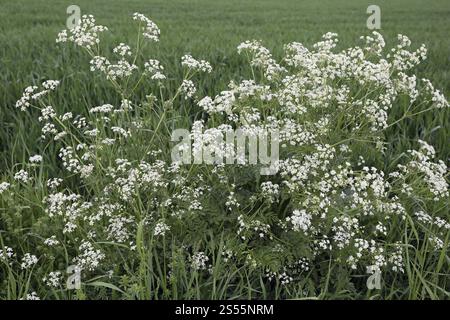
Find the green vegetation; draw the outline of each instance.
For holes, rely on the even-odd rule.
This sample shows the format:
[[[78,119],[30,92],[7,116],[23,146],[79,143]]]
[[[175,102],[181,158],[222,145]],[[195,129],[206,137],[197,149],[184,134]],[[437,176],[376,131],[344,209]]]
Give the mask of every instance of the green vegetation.
[[[170,132],[175,128],[190,128],[196,120],[207,120],[207,128],[226,122],[225,117],[204,112],[194,100],[180,97],[179,86],[189,75],[197,86],[196,100],[228,90],[230,79],[238,83],[249,78],[269,86],[275,93],[282,85],[249,67],[248,56],[238,54],[236,48],[242,41],[257,39],[280,61],[285,57],[283,45],[295,41],[310,48],[327,32],[337,32],[339,40],[335,51],[365,44],[359,36],[371,34],[366,25],[368,1],[226,0],[222,1],[188,0],[77,1],[83,14],[94,14],[97,24],[107,26],[109,31],[101,34],[102,53],[111,51],[121,42],[129,44],[134,54],[138,26],[131,19],[133,12],[140,12],[154,21],[161,30],[160,42],[146,44],[137,54],[136,60],[142,64],[150,59],[159,59],[167,77],[162,86],[147,77],[131,76],[126,83],[140,83],[128,97],[101,73],[90,70],[88,53],[70,44],[56,44],[58,31],[65,29],[67,1],[0,1],[0,184],[6,180],[12,186],[2,193],[0,185],[0,299],[20,299],[34,292],[41,298],[54,299],[243,299],[248,298],[449,299],[449,232],[439,224],[449,220],[448,193],[435,201],[423,176],[410,168],[400,181],[412,187],[411,195],[405,195],[399,181],[392,182],[386,195],[371,194],[360,197],[369,203],[402,203],[406,214],[390,216],[385,235],[375,236],[378,222],[383,223],[386,212],[377,212],[373,218],[366,216],[367,207],[353,207],[329,194],[332,205],[327,219],[313,221],[324,234],[332,235],[344,216],[358,217],[361,228],[356,226],[358,236],[372,238],[396,261],[400,249],[405,272],[383,271],[383,289],[367,290],[365,264],[371,266],[370,253],[353,270],[345,260],[351,253],[345,249],[317,253],[309,247],[320,236],[283,229],[288,217],[302,213],[303,205],[312,210],[318,203],[311,202],[304,191],[281,190],[278,201],[267,200],[260,184],[266,182],[281,184],[286,177],[262,178],[257,170],[239,167],[213,173],[207,166],[193,166],[171,172],[167,166],[159,166],[157,159],[170,162]],[[418,138],[436,149],[436,159],[426,159],[427,164],[450,158],[449,108],[434,109],[411,117],[409,96],[396,97],[389,112],[389,127],[383,131],[369,131],[370,123],[351,106],[345,112],[333,103],[322,110],[292,117],[293,121],[309,129],[329,114],[331,121],[327,133],[317,133],[317,142],[337,147],[347,139],[353,156],[339,153],[329,167],[340,174],[346,160],[350,161],[356,178],[373,183],[358,162],[361,154],[370,165],[389,176],[399,164],[408,165],[418,160],[406,150],[419,150]],[[380,1],[382,34],[389,49],[397,45],[397,33],[411,38],[413,51],[424,43],[428,50],[428,59],[407,72],[430,80],[446,97],[450,96],[449,47],[450,1]],[[28,85],[40,86],[47,79],[60,80],[59,88],[35,108],[40,109],[50,104],[59,116],[68,112],[85,116],[98,131],[98,139],[86,138],[86,134],[68,125],[66,141],[42,140],[38,110],[21,111],[14,106]],[[91,175],[80,177],[79,172],[69,172],[57,155],[61,147],[76,147],[81,141],[95,150]],[[162,179],[158,185],[139,184],[127,199],[118,178],[131,179],[126,170],[121,171],[118,159],[127,159],[126,168],[136,170],[140,180],[147,169]],[[247,102],[255,105],[262,114],[261,125],[269,114],[281,120],[291,116],[274,103],[255,99],[236,104],[236,114],[249,113]],[[47,199],[54,191],[45,182],[54,177],[64,178],[59,191],[80,195],[69,208],[70,199],[52,215]],[[337,89],[346,83],[354,100],[374,99],[386,88],[346,81],[330,81]],[[119,108],[124,98],[130,99],[135,109],[106,120],[89,112],[93,107],[109,104]],[[214,69],[210,74],[189,74],[179,61],[184,54],[208,61]],[[78,290],[65,289],[65,269],[74,262],[85,266],[82,288]],[[112,125],[137,130],[114,146],[101,146],[100,138],[110,137]],[[281,156],[315,154],[316,144],[288,147]],[[68,221],[64,210],[75,212],[75,232],[65,232]],[[273,227],[259,238],[252,233],[256,222]],[[101,262],[99,270],[82,263],[83,254]],[[49,272],[60,271],[58,286],[48,286]],[[295,276],[287,285],[280,276],[287,265]],[[33,182],[13,178],[20,169],[28,170]],[[3,258],[8,246],[14,250],[13,264]],[[43,241],[54,235],[59,243],[49,248]],[[29,157],[37,154],[43,157],[42,163],[29,164]],[[359,120],[363,129],[355,134],[349,129]],[[421,93],[417,108],[430,102]],[[385,141],[385,152],[379,152],[376,141]],[[308,180],[313,185],[320,184],[321,174]],[[348,186],[338,185],[338,193],[349,193]],[[167,236],[154,230],[168,225]],[[179,211],[190,214],[182,219],[173,214]],[[110,211],[101,206],[107,203],[118,207]],[[181,176],[187,178],[179,185],[171,185]],[[247,239],[235,235],[241,227]],[[242,204],[234,207],[225,203],[232,200]],[[122,222],[127,236],[118,233]],[[39,261],[35,261],[25,253],[36,254]],[[145,158],[147,162],[144,169],[138,162]],[[420,152],[427,154],[427,145],[422,145]],[[448,181],[448,173],[443,173],[441,181]],[[198,200],[201,210],[191,208]],[[161,148],[161,153],[147,153]],[[307,268],[298,261],[308,261]],[[28,260],[30,267],[21,267]],[[91,218],[102,211],[98,219]]]

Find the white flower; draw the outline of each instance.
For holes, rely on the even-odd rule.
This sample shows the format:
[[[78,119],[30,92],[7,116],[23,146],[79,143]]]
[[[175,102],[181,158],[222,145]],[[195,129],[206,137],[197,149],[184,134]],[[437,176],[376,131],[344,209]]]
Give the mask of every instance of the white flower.
[[[93,245],[89,241],[84,240],[79,247],[80,253],[74,260],[74,261],[78,266],[81,270],[87,269],[87,270],[91,271],[95,270],[99,266],[101,261],[106,257],[104,253],[100,249],[95,249]]]
[[[23,169],[16,173],[15,172],[14,179],[17,181],[25,183],[29,182],[32,179],[29,176],[28,172],[27,172]]]
[[[99,37],[100,33],[108,30],[105,26],[97,25],[95,19],[92,15],[83,15],[81,18],[79,23],[75,27],[68,30],[62,30],[58,35],[56,42],[72,42],[78,46],[83,47],[90,50],[91,49],[100,42]]]
[[[35,265],[38,261],[37,257],[34,255],[29,254],[31,253],[24,253],[26,254],[22,257],[21,268],[24,269],[28,269]]]
[[[43,82],[42,85],[44,88],[44,89],[52,91],[56,89],[59,86],[60,82],[59,80],[47,80]]]
[[[35,156],[31,156],[29,159],[30,162],[33,163],[38,163],[42,162],[43,158],[41,155],[33,155]]]
[[[110,218],[108,228],[107,226],[108,234],[108,239],[114,240],[115,241],[119,243],[123,243],[127,241],[128,240],[130,236],[129,227],[134,221],[135,220],[131,217],[119,216],[115,216]]]
[[[90,62],[91,67],[90,68],[91,71],[99,71],[106,72],[110,64],[111,64],[107,58],[99,56],[94,56],[92,60]]]
[[[202,60],[199,61],[195,59],[190,55],[184,55],[181,59],[181,64],[191,70],[195,71],[199,71],[209,73],[213,70],[209,62]]]
[[[57,271],[55,272],[50,272],[47,276],[43,278],[43,281],[47,286],[57,288],[60,286],[60,282],[62,278],[62,276],[61,272]]]
[[[155,225],[154,232],[154,236],[160,236],[158,235],[164,236],[167,231],[170,231],[170,226],[165,223],[161,221]]]
[[[31,105],[31,100],[32,94],[39,88],[36,86],[30,86],[26,88],[25,89],[22,96],[16,103],[16,108],[20,108],[23,111]]]
[[[435,90],[432,95],[432,100],[436,108],[445,108],[449,107],[449,104],[446,98],[439,90]]]
[[[140,13],[134,13],[133,15],[133,19],[139,21],[145,25],[142,27],[144,37],[152,41],[159,42],[160,30],[156,24],[152,21]]]
[[[113,49],[113,52],[117,54],[122,57],[129,56],[131,56],[131,48],[127,45],[123,43],[121,43]]]
[[[31,106],[33,102],[38,100],[50,92],[55,90],[59,85],[60,82],[56,80],[47,80],[42,83],[44,90],[37,92],[35,92],[39,89],[38,86],[29,86],[25,88],[21,98],[16,102],[16,108],[20,108],[22,112]]]
[[[48,106],[41,109],[41,116],[37,119],[41,122],[49,120],[55,117],[56,116],[56,112],[54,110],[52,106]]]
[[[38,297],[36,292],[31,292],[31,293],[26,295],[26,300],[40,300],[40,298]],[[21,300],[23,300],[22,298]]]
[[[213,113],[220,113],[224,112],[228,114],[232,113],[233,106],[236,100],[234,93],[231,91],[223,91],[212,100],[209,96],[205,97],[198,102],[198,105],[202,108],[207,112],[212,114]]]
[[[88,111],[91,113],[110,113],[114,108],[115,107],[110,104],[103,104],[103,105],[92,108]]]
[[[436,250],[440,250],[444,248],[444,241],[433,235],[428,238],[430,242],[430,243],[434,245],[434,249]]]
[[[262,195],[271,202],[274,202],[275,200],[278,196],[280,191],[279,186],[278,184],[275,184],[270,181],[265,182],[261,183],[261,187]]]
[[[309,214],[304,210],[294,210],[292,216],[285,219],[292,224],[292,228],[294,231],[298,231],[302,230],[303,232],[307,232],[311,226],[311,222],[312,216]]]
[[[5,261],[7,261],[14,256],[14,253],[13,249],[7,246],[5,246],[4,249],[0,249],[0,260]]]
[[[11,184],[7,182],[3,182],[1,183],[0,184],[0,194],[1,194],[7,190],[9,189],[10,185]]]
[[[237,49],[239,54],[246,53],[250,56],[251,62],[250,60],[251,65],[262,68],[265,76],[268,80],[272,80],[276,76],[286,71],[286,69],[282,67],[273,59],[271,54],[269,50],[263,46],[262,46],[261,42],[257,40],[251,41],[246,41],[238,45]]]
[[[151,59],[144,63],[145,70],[150,74],[152,80],[163,80],[167,77],[163,74],[164,68],[160,63],[159,61],[154,59]]]
[[[181,90],[185,95],[185,99],[191,98],[195,96],[196,90],[195,84],[190,80],[183,80],[182,84],[181,85]]]
[[[191,258],[191,267],[195,270],[206,270],[208,266],[207,265],[207,261],[208,263],[209,259],[204,252],[197,252],[193,254]]]
[[[53,246],[58,245],[60,242],[57,240],[55,235],[51,236],[51,237],[44,240],[44,244],[50,247]]]

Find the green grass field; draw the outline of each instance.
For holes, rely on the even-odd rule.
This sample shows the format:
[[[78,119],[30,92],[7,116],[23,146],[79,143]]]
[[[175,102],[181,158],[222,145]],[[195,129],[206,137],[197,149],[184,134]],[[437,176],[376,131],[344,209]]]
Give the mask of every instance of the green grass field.
[[[82,14],[94,14],[98,24],[108,26],[110,32],[101,35],[102,47],[111,50],[120,42],[131,43],[136,41],[137,27],[130,19],[134,12],[143,13],[157,24],[161,30],[160,43],[147,45],[139,54],[139,60],[158,59],[165,67],[168,80],[165,84],[168,92],[174,93],[184,76],[179,58],[185,54],[209,61],[214,71],[196,80],[199,96],[214,96],[226,88],[232,78],[237,82],[251,78],[252,73],[244,56],[237,55],[236,47],[245,40],[259,39],[272,52],[275,59],[281,60],[284,44],[295,41],[310,47],[329,31],[339,33],[338,50],[361,44],[359,37],[370,33],[366,25],[368,4],[378,4],[381,8],[381,31],[389,48],[396,45],[397,34],[408,35],[414,50],[424,43],[428,49],[428,59],[412,71],[420,78],[427,78],[449,98],[450,91],[450,0],[393,0],[389,1],[325,0],[308,1],[286,0],[227,0],[219,1],[197,0],[102,0],[94,1],[80,0],[74,3],[80,6]],[[389,234],[389,242],[404,241],[413,254],[404,256],[407,265],[405,274],[385,279],[400,286],[383,289],[383,293],[357,290],[365,286],[365,275],[355,275],[328,257],[316,265],[302,285],[292,290],[264,284],[261,275],[243,267],[228,270],[220,257],[226,235],[235,235],[225,209],[216,209],[224,198],[220,190],[214,199],[207,199],[211,222],[207,216],[198,223],[174,224],[173,231],[188,235],[180,243],[192,243],[192,250],[205,243],[216,264],[212,276],[190,274],[177,238],[156,246],[152,235],[147,238],[143,215],[152,212],[150,196],[138,194],[136,202],[126,208],[137,220],[135,231],[137,251],[124,253],[127,244],[101,241],[109,257],[122,261],[114,272],[122,273],[108,283],[106,276],[93,277],[86,287],[74,293],[63,290],[35,289],[45,298],[106,298],[144,299],[203,298],[290,298],[307,297],[330,298],[441,299],[449,297],[449,232],[444,237],[444,250],[432,252],[426,239],[430,233],[421,234],[413,223],[408,221],[404,230]],[[58,113],[87,114],[90,108],[104,104],[120,105],[121,97],[100,74],[90,72],[88,55],[70,45],[57,44],[55,40],[59,31],[66,28],[66,7],[73,3],[60,0],[0,0],[0,182],[13,180],[14,173],[28,162],[30,155],[42,154],[45,160],[36,172],[36,179],[64,176],[65,172],[55,146],[41,140],[41,124],[36,119],[37,113],[20,111],[15,106],[25,87],[50,79],[61,80],[61,85],[52,96],[52,105]],[[381,169],[390,172],[407,150],[417,147],[417,139],[425,140],[436,148],[436,158],[449,163],[450,120],[448,108],[424,113],[389,127],[383,135],[388,143],[385,155],[369,159]],[[31,252],[35,243],[43,242],[37,231],[53,232],[44,211],[43,198],[49,192],[42,183],[3,200],[0,191],[0,247],[16,242],[22,252]],[[124,157],[139,157],[143,150],[160,147],[169,155],[164,134],[157,136],[157,129],[169,131],[175,124],[189,126],[201,113],[194,106],[178,97],[179,108],[168,116],[165,109],[143,109],[144,126],[154,136],[137,135],[128,146],[121,146]],[[46,266],[40,266],[33,275],[0,265],[0,299],[23,298],[56,264],[60,271],[70,264],[69,258],[79,253],[75,247],[63,247]],[[67,190],[74,190],[90,199],[103,193],[105,176],[97,172],[90,180],[83,180],[71,174],[67,175]],[[270,222],[277,216],[285,220],[287,210],[293,209],[290,198],[277,207],[257,208],[255,215],[264,213]],[[236,181],[242,180],[242,198],[247,199],[253,190],[253,174],[230,170]],[[133,101],[145,101],[147,94],[158,92],[155,83],[146,79],[132,97]],[[448,199],[430,204],[430,212],[448,220]],[[77,243],[89,233],[80,226],[75,235],[62,235],[69,246]],[[118,154],[99,151],[98,165],[110,165]],[[399,119],[406,111],[401,98],[388,119]],[[168,276],[166,258],[180,274]],[[424,204],[420,201],[408,203],[406,210],[412,211]],[[392,223],[392,231],[405,222],[396,216]],[[340,140],[341,131],[327,142],[333,143]],[[369,154],[371,150],[362,143],[356,146]],[[275,254],[266,259],[277,266]],[[39,243],[36,250],[47,250]],[[225,234],[214,233],[223,229]],[[126,124],[130,119],[120,119]]]
[[[339,33],[341,48],[357,44],[359,36],[370,33],[366,26],[368,1],[296,1],[292,0],[216,1],[197,0],[189,1],[107,1],[77,1],[83,13],[94,14],[99,24],[109,25],[116,38],[106,36],[106,42],[115,43],[135,35],[135,29],[128,19],[134,11],[142,12],[153,19],[162,29],[161,43],[147,51],[149,56],[157,58],[169,68],[170,74],[181,74],[176,63],[183,54],[188,53],[209,60],[216,70],[207,83],[200,86],[206,94],[226,87],[229,80],[236,77],[230,70],[238,72],[242,59],[236,54],[236,46],[244,40],[259,39],[278,56],[283,44],[296,41],[310,45],[318,40],[322,34],[331,31]],[[14,104],[25,86],[46,79],[57,79],[64,80],[63,86],[71,89],[58,99],[58,109],[76,111],[106,101],[111,95],[110,89],[98,90],[95,96],[90,94],[93,84],[86,80],[90,73],[83,56],[57,46],[55,42],[56,33],[65,28],[67,1],[8,1],[2,0],[0,14],[1,45],[0,66],[0,100],[1,110],[0,151],[16,158],[1,156],[2,167],[10,165],[23,157],[24,149],[34,147],[34,140],[30,138],[40,130],[13,109]],[[416,47],[423,43],[429,48],[429,58],[420,68],[419,75],[428,78],[448,96],[450,92],[449,52],[450,48],[450,3],[444,0],[423,2],[418,0],[403,0],[399,1],[378,1],[381,8],[381,32],[391,45],[399,32],[409,36]],[[448,147],[449,127],[448,113],[440,113],[435,116],[429,114],[417,119],[407,127],[394,132],[393,139],[399,136],[410,138],[420,137],[429,139],[439,151],[441,158],[448,159],[450,152]]]

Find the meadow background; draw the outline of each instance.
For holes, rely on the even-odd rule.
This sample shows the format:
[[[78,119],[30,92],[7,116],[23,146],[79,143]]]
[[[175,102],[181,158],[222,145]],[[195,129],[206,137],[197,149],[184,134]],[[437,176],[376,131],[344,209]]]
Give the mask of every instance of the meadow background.
[[[430,78],[435,85],[450,97],[450,36],[450,0],[406,0],[384,1],[323,0],[319,1],[277,0],[225,0],[221,1],[199,0],[98,0],[94,1],[80,0],[73,2],[58,0],[0,0],[0,175],[16,163],[25,161],[30,154],[37,153],[40,128],[37,122],[28,115],[15,109],[14,104],[21,94],[24,87],[49,79],[62,80],[62,87],[58,92],[55,107],[59,110],[76,112],[117,99],[110,87],[99,78],[95,82],[87,80],[92,77],[86,57],[81,52],[55,43],[56,34],[65,27],[67,17],[66,8],[73,3],[79,5],[83,14],[93,14],[99,23],[108,26],[111,31],[102,37],[102,43],[112,47],[119,42],[127,42],[136,36],[136,26],[130,22],[132,12],[142,12],[156,22],[162,31],[160,43],[145,49],[143,55],[147,58],[158,58],[166,68],[176,84],[183,78],[179,60],[182,55],[188,53],[211,62],[215,71],[199,84],[200,93],[212,95],[226,88],[230,79],[240,80],[245,77],[244,60],[236,54],[236,46],[246,39],[260,39],[277,57],[281,56],[282,45],[291,41],[297,41],[310,45],[319,40],[320,36],[329,31],[338,32],[341,48],[357,45],[359,36],[370,33],[366,26],[368,4],[378,4],[381,8],[381,32],[386,39],[388,47],[394,45],[398,32],[411,37],[414,48],[424,42],[429,50],[427,61],[419,66],[418,76]],[[429,113],[404,122],[393,128],[389,138],[393,143],[392,148],[408,149],[410,141],[419,138],[429,141],[436,148],[438,158],[449,160],[450,151],[448,147],[449,125],[448,111],[433,114]],[[136,94],[143,96],[151,92],[151,83]]]

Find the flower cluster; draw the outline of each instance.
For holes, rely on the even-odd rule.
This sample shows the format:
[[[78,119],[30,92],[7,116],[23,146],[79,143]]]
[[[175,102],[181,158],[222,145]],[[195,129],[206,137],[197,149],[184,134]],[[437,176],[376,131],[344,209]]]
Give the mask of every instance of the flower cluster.
[[[209,267],[208,266],[207,264],[209,260],[208,256],[206,256],[204,252],[197,252],[193,254],[191,258],[191,265],[194,270],[205,270]]]
[[[160,63],[159,61],[154,59],[151,59],[144,63],[145,69],[151,76],[151,80],[163,80],[167,77],[163,74],[164,68]]]
[[[160,30],[156,24],[141,13],[134,13],[133,15],[133,19],[142,23],[146,25],[142,27],[142,29],[143,33],[142,33],[144,37],[152,41],[157,42],[159,41],[160,31]]]
[[[190,55],[184,55],[181,59],[181,64],[187,68],[194,71],[197,71],[209,73],[212,71],[212,68],[208,61],[203,60],[199,60],[201,61],[195,59]]]
[[[42,83],[43,90],[39,91],[39,86],[30,86],[25,89],[22,96],[16,103],[16,108],[22,109],[20,111],[25,111],[29,107],[30,107],[32,103],[35,103],[50,92],[55,90],[59,86],[60,82],[56,80],[47,80]]]
[[[412,143],[419,147],[387,158],[386,147],[390,143],[385,130],[413,114],[449,107],[447,100],[427,79],[419,81],[410,71],[427,56],[424,46],[411,52],[409,38],[399,35],[399,44],[387,53],[384,38],[377,32],[362,38],[364,45],[337,51],[338,34],[328,33],[310,49],[297,41],[286,45],[284,57],[278,63],[261,41],[245,41],[237,47],[249,60],[252,80],[243,75],[239,82],[230,81],[228,88],[213,88],[211,96],[201,97],[193,74],[212,72],[211,63],[186,55],[180,60],[185,72],[183,80],[176,82],[167,76],[159,60],[149,59],[139,68],[139,51],[122,42],[112,50],[117,63],[100,54],[98,35],[107,28],[95,25],[93,16],[84,16],[79,26],[59,34],[58,42],[68,41],[86,49],[90,57],[91,70],[105,74],[118,98],[91,106],[83,113],[62,113],[44,98],[59,85],[57,81],[43,82],[41,91],[37,86],[27,87],[15,106],[20,110],[39,109],[37,121],[42,127],[43,153],[29,156],[29,162],[16,167],[0,182],[0,216],[4,217],[7,236],[0,236],[0,267],[0,274],[15,263],[23,274],[31,273],[35,265],[43,266],[40,276],[29,276],[34,288],[46,295],[49,287],[58,290],[67,264],[73,263],[93,278],[112,282],[106,286],[129,297],[164,298],[176,291],[197,292],[188,286],[195,281],[208,288],[212,275],[227,282],[267,286],[254,292],[272,290],[285,296],[294,291],[317,295],[324,275],[340,284],[333,270],[348,273],[348,283],[367,269],[395,274],[385,279],[394,285],[397,277],[404,277],[417,247],[424,247],[427,254],[443,257],[448,249],[449,216],[446,210],[449,196],[447,164],[438,159],[433,146],[421,140]],[[239,157],[232,145],[219,139],[237,127],[250,139],[260,136],[271,129],[279,130],[280,157],[273,165],[273,174],[261,178],[261,165]],[[170,129],[189,125],[193,151],[192,164],[186,165],[171,160]],[[132,18],[141,24],[144,38],[159,42],[160,29],[142,14],[135,13]],[[135,94],[146,75],[159,90]],[[48,170],[46,159],[56,159],[59,169]],[[14,225],[19,219],[29,224],[26,232]],[[223,165],[221,157],[236,160],[235,165]],[[392,109],[408,110],[397,120]],[[207,162],[195,161],[206,153],[210,155]],[[185,105],[196,110],[187,116]],[[329,269],[331,263],[339,264],[337,269]],[[141,283],[153,287],[140,290]],[[12,238],[21,243],[15,247]]]
[[[72,42],[76,45],[89,50],[100,43],[99,36],[100,33],[108,30],[106,26],[96,25],[96,19],[91,15],[83,15],[78,23],[75,27],[68,30],[64,30],[59,33],[56,42]]]

